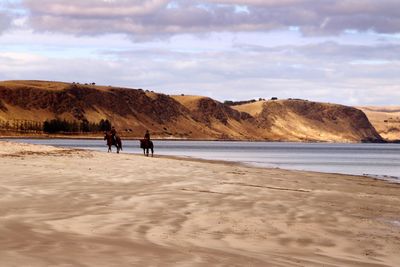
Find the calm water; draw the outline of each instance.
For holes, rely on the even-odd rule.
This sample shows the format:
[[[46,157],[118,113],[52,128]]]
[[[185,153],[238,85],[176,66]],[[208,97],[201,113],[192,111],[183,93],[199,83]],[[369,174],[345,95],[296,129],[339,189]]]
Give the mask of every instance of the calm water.
[[[316,143],[281,143],[259,142],[224,142],[202,141],[154,141],[155,154],[180,156],[218,160],[234,161],[262,167],[276,167],[284,169],[291,169],[323,172],[373,176],[400,181],[400,144],[338,144]],[[78,140],[56,139],[35,140],[29,139],[14,139],[13,141],[68,147],[106,151],[105,141],[100,140]],[[142,153],[138,141],[123,141],[124,153]]]

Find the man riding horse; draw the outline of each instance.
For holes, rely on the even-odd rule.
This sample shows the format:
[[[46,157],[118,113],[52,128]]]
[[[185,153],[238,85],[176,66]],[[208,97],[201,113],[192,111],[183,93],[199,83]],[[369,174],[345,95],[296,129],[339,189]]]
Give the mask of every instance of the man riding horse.
[[[143,150],[143,152],[145,156],[149,156],[149,148],[151,151],[151,156],[153,157],[154,152],[154,148],[153,143],[150,139],[150,134],[148,130],[146,130],[146,132],[144,136],[144,139],[140,140],[140,146]]]
[[[117,152],[118,154],[121,149],[122,151],[122,143],[121,139],[117,133],[114,127],[113,126],[110,132],[105,132],[104,139],[105,140],[107,140],[108,152],[112,152],[111,146],[112,148],[113,144],[117,149]]]

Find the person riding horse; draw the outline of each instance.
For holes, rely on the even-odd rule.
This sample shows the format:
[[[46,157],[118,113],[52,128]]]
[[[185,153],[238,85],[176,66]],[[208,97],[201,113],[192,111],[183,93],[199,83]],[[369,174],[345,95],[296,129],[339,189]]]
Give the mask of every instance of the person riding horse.
[[[117,148],[117,152],[118,154],[121,149],[122,151],[122,143],[121,139],[117,133],[114,127],[113,126],[110,132],[104,132],[104,140],[108,141],[107,142],[108,150],[108,152],[111,152],[111,148],[113,145]]]
[[[150,139],[150,134],[148,130],[146,130],[146,132],[144,136],[144,139],[140,140],[140,146],[143,150],[144,155],[149,156],[149,148],[151,151],[151,155],[152,157],[154,153],[154,149],[153,143]]]

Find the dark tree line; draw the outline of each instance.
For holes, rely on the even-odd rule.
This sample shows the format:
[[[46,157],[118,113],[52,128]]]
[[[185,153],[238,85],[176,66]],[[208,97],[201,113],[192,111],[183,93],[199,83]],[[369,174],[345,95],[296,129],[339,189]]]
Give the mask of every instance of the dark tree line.
[[[0,130],[22,132],[32,132],[39,133],[43,132],[48,133],[79,133],[100,132],[107,131],[111,130],[111,124],[109,120],[102,119],[97,123],[93,123],[86,120],[80,121],[71,121],[63,120],[56,118],[58,119],[47,120],[43,122],[24,120],[0,120]]]
[[[224,101],[224,104],[230,106],[234,106],[239,105],[253,103],[258,101],[256,100],[257,99],[250,99],[252,100],[238,101],[232,101],[228,100]],[[258,100],[259,101],[263,101],[266,99],[260,98]]]
[[[111,130],[111,125],[110,121],[102,119],[99,123],[93,123],[86,120],[80,121],[81,122],[75,121],[70,121],[58,119],[51,119],[53,120],[48,120],[43,123],[43,132],[48,133],[76,133],[80,132],[81,133],[98,132],[107,131]]]

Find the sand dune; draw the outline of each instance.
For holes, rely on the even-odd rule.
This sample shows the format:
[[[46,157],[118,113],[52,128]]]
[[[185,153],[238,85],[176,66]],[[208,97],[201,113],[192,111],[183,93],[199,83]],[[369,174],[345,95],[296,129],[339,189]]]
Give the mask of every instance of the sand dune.
[[[1,266],[249,266],[400,266],[400,185],[363,177],[255,168],[238,165],[166,158],[147,158],[137,155],[113,154],[0,142],[0,252]]]

